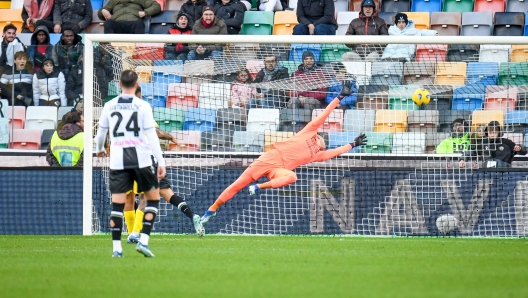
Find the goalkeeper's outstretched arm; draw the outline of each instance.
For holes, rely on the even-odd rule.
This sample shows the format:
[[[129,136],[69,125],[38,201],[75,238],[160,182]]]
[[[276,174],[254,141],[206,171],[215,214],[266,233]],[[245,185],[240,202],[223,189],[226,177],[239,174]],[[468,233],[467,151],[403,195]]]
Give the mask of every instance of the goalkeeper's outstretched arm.
[[[314,155],[312,162],[318,162],[325,161],[337,156],[345,153],[349,151],[355,147],[367,144],[368,140],[365,134],[360,134],[355,138],[354,142],[345,145],[334,149],[329,150],[321,151]]]

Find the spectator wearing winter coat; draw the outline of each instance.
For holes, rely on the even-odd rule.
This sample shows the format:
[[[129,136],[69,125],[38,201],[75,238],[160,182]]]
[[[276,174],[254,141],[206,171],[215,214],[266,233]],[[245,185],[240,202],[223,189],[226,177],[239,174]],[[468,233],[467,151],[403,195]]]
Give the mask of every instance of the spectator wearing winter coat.
[[[388,30],[386,22],[381,18],[377,16],[376,6],[373,0],[363,0],[361,4],[361,10],[358,18],[352,20],[349,25],[347,30],[346,35],[388,35]],[[351,51],[342,55],[342,61],[355,61],[359,60],[378,61],[383,50],[383,46],[374,44],[369,45],[365,44],[358,45],[352,44],[346,44],[347,47],[351,48]]]
[[[68,27],[78,34],[85,31],[88,26],[92,21],[93,12],[90,0],[55,0],[53,11],[54,32],[58,34],[62,32],[62,27]]]
[[[390,27],[388,31],[390,36],[433,36],[438,35],[437,30],[428,30],[424,29],[422,30],[416,29],[412,20],[409,20],[407,15],[403,13],[398,13],[395,17],[396,23]],[[396,60],[405,62],[411,60],[415,53],[416,49],[416,44],[390,44],[386,46],[381,59],[386,60]]]
[[[152,0],[139,0],[135,1],[123,0],[110,0],[104,7],[99,10],[98,15],[100,19],[105,21],[104,26],[104,33],[107,34],[119,33],[126,34],[145,34],[145,29],[144,18],[147,17],[153,16],[161,12],[161,8],[160,4]]]
[[[202,11],[205,6],[207,6],[207,4],[205,0],[189,0],[185,3],[184,3],[180,9],[180,13],[186,13],[189,17],[190,15],[190,20],[194,21],[200,19],[202,16]],[[190,22],[192,28],[192,22]]]
[[[194,25],[193,24],[192,34],[224,35],[228,33],[226,24],[222,19],[215,16],[215,11],[213,7],[208,5],[203,8],[202,17],[196,21]],[[224,46],[220,44],[190,44],[189,47],[190,50],[187,59],[190,60],[203,60],[209,57],[219,56]]]
[[[228,34],[239,34],[244,18],[244,11],[242,5],[239,3],[234,2],[234,0],[220,0],[222,1],[214,6],[215,12],[215,16],[222,19],[225,23],[227,27]]]
[[[284,91],[273,89],[257,88],[257,92],[254,97],[250,101],[249,108],[283,108],[287,101],[287,97]],[[264,66],[257,74],[253,82],[254,83],[264,83],[281,80],[289,79],[288,69],[279,64],[276,57],[272,55],[264,56]]]
[[[37,28],[35,27],[44,26],[48,28],[48,32],[53,30],[54,25],[53,20],[53,14],[54,0],[24,0],[21,15],[23,22],[22,33],[32,33]]]
[[[32,86],[33,88],[33,99],[35,106],[67,106],[67,98],[65,92],[65,78],[62,72],[54,69],[54,62],[50,59],[43,60],[43,68],[34,73]]]
[[[319,80],[325,80],[326,74],[323,69],[323,65],[315,62],[315,58],[313,53],[309,51],[304,51],[302,57],[302,63],[292,76],[292,78],[295,84],[299,84],[301,88],[306,89],[304,86],[308,86],[321,81]],[[288,104],[288,108],[301,108],[312,109],[321,108],[323,105],[326,97],[327,87],[321,87],[310,91],[292,92],[292,97]]]
[[[335,17],[335,8],[333,0],[299,0],[297,3],[297,9],[296,13],[299,24],[296,25],[293,30],[293,35],[335,35],[338,26]]]
[[[58,66],[58,70],[62,72],[66,76],[67,76],[72,66],[73,65],[77,65],[83,53],[84,45],[81,36],[75,33],[74,33],[73,29],[67,27],[63,27],[63,33],[60,40],[54,47],[53,51],[52,58],[56,66]]]
[[[4,86],[1,91],[6,97],[10,103],[14,94],[14,106],[30,106],[32,102],[32,81],[34,72],[29,63],[27,63],[28,59],[27,54],[22,51],[15,53],[14,62],[15,66],[14,69],[9,68],[1,75],[0,82]]]
[[[330,104],[335,98],[341,96],[342,82],[347,79],[347,72],[345,67],[342,63],[338,63],[338,64],[334,66],[334,76],[331,81],[328,88],[328,92],[325,99],[325,104]],[[351,80],[352,82],[351,94],[345,97],[340,100],[339,108],[343,109],[354,109],[357,103],[358,95],[357,85],[355,80]]]
[[[28,49],[28,61],[31,62],[35,71],[39,70],[42,66],[42,62],[47,58],[51,58],[53,54],[53,45],[51,45],[49,32],[46,26],[38,26],[35,30],[31,37],[31,45]]]
[[[114,68],[112,64],[113,57],[105,48],[102,43],[100,45],[94,48],[94,78],[97,82],[102,99],[108,97],[108,88],[109,82],[113,80],[113,72]],[[102,106],[104,102],[95,102]],[[98,100],[95,96],[93,100]],[[116,59],[118,63],[120,61]]]
[[[180,11],[176,18],[176,23],[169,30],[169,34],[178,35],[187,35],[192,33],[192,19],[189,14],[184,12]],[[175,44],[168,44],[165,48],[165,52],[168,57],[165,59],[178,60],[187,60],[189,49],[188,44],[180,43]]]
[[[237,78],[231,89],[231,100],[229,106],[232,107],[236,107],[245,108],[251,98],[253,98],[257,92],[256,88],[249,85],[252,82],[250,73],[247,69],[243,69],[238,72]]]
[[[286,0],[271,0],[265,1],[257,0],[257,8],[261,11],[282,11],[288,8],[288,1]]]
[[[50,166],[60,167],[83,166],[84,136],[84,119],[82,114],[76,111],[72,111],[65,114],[61,123],[63,123],[54,133],[47,149],[46,156],[46,160]]]
[[[66,96],[68,100],[68,106],[74,106],[83,99],[83,77],[84,73],[83,68],[83,61],[82,56],[78,64],[72,66],[66,79]]]
[[[4,72],[7,69],[12,67],[14,60],[14,54],[20,51],[25,51],[25,47],[23,43],[16,37],[16,32],[17,28],[12,24],[7,24],[3,29],[3,36],[2,34],[3,39],[0,45],[0,74]]]

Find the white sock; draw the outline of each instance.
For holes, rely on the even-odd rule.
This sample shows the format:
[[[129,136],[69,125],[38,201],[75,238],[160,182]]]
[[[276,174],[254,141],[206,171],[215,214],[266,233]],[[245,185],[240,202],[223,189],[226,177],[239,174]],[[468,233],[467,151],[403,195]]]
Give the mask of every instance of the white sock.
[[[119,240],[114,240],[112,241],[113,243],[113,251],[122,252],[122,248],[121,241]]]
[[[149,235],[142,233],[140,234],[140,238],[139,242],[142,242],[140,243],[146,246],[148,246],[149,239]]]

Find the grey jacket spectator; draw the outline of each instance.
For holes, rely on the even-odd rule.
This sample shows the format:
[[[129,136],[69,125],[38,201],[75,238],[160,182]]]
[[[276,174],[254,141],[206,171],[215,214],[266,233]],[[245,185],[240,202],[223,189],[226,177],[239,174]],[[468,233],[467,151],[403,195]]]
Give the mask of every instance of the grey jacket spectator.
[[[227,29],[228,34],[239,34],[244,18],[244,14],[243,5],[232,0],[224,0],[219,3],[215,5],[215,16],[221,18],[226,23]]]
[[[90,0],[55,0],[53,12],[53,21],[55,25],[54,30],[55,33],[61,33],[61,27],[68,27],[72,28],[75,33],[80,33],[85,30],[92,21],[92,16],[93,12],[92,7]]]
[[[52,58],[59,71],[63,72],[66,77],[72,65],[77,65],[83,53],[84,45],[82,42],[82,37],[79,35],[73,32],[73,30],[68,28],[63,28],[63,33],[59,42],[54,46]]]
[[[32,63],[34,70],[39,70],[42,66],[42,62],[47,58],[51,58],[53,54],[53,46],[50,42],[50,37],[48,29],[46,26],[38,26],[32,35],[31,40],[31,46],[27,49],[28,55],[28,61]]]
[[[53,61],[50,59],[46,59],[43,63],[43,68],[36,72],[33,77],[33,81],[32,85],[33,89],[33,99],[36,106],[42,105],[67,106],[67,100],[65,92],[66,85],[63,73],[57,70],[52,67],[49,73],[46,70],[46,64],[51,64],[53,67]]]
[[[267,82],[280,80],[289,79],[288,69],[280,65],[277,61],[276,57],[271,56],[269,57],[265,57],[265,67],[260,70],[257,74],[253,82],[254,83],[263,83]],[[257,88],[257,96],[259,97],[268,98],[272,97],[277,103],[277,107],[283,107],[287,101],[286,91],[282,90],[277,90],[269,89]],[[268,68],[272,68],[271,72]],[[272,59],[271,57],[276,58]],[[274,62],[271,61],[274,60]]]

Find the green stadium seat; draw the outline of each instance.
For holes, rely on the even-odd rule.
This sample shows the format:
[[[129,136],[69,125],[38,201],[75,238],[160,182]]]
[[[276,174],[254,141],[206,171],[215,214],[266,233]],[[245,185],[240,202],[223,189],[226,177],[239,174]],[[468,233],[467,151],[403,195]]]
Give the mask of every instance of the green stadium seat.
[[[474,1],[472,0],[445,0],[443,6],[443,12],[458,12],[462,13],[467,12],[473,12],[474,5]]]
[[[412,95],[416,89],[420,88],[420,85],[394,85],[389,87],[389,110],[418,110],[419,108],[412,100]]]
[[[266,11],[246,11],[244,14],[244,21],[242,27],[241,33],[244,35],[271,35],[273,27],[274,19],[274,13]]]
[[[297,70],[299,65],[301,64],[300,62],[292,61],[282,61],[278,62],[284,67],[285,67],[288,69],[288,73],[291,75],[292,74]]]
[[[182,109],[164,108],[160,107],[158,108],[154,108],[154,114],[153,112],[154,120],[157,122],[160,129],[169,132],[179,130],[183,130],[184,116],[184,110]]]
[[[321,60],[319,61],[324,62],[341,62],[341,56],[345,53],[351,51],[348,47],[343,44],[323,44],[322,49]]]
[[[380,154],[385,153],[391,153],[392,149],[393,136],[392,133],[382,132],[367,132],[364,134],[368,137],[368,142],[366,146],[363,146],[362,151],[369,153],[376,153]]]
[[[515,86],[528,84],[528,62],[509,62],[507,63],[500,63],[499,72],[499,78],[498,85],[515,85]]]

